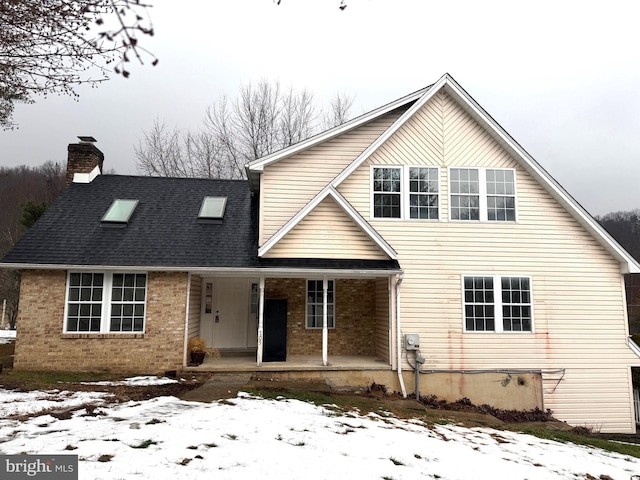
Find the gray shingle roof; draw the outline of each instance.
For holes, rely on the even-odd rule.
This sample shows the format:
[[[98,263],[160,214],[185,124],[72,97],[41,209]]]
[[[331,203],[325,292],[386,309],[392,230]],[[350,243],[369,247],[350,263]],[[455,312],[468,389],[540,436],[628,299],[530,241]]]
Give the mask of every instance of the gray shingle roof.
[[[72,183],[58,199],[3,259],[0,263],[24,265],[61,265],[165,267],[169,268],[212,267],[306,270],[312,269],[361,270],[400,270],[396,260],[379,261],[352,259],[258,259],[257,254],[257,200],[251,192],[248,181],[101,175],[89,183]],[[108,226],[101,223],[102,218],[115,199],[135,199],[139,201],[127,225],[123,227]],[[227,196],[226,210],[222,221],[197,221],[204,196]]]
[[[101,175],[89,184],[72,183],[58,199],[2,260],[6,263],[78,265],[198,267],[251,267],[257,263],[257,238],[252,195],[247,181]],[[122,228],[104,226],[99,222],[115,198],[140,200],[128,224]],[[228,198],[223,221],[219,223],[198,223],[198,213],[204,196],[224,196]]]

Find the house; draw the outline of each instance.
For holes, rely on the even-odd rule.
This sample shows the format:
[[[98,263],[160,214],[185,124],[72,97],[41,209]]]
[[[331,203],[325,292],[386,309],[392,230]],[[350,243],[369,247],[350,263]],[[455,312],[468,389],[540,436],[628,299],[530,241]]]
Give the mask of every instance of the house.
[[[298,144],[248,164],[246,181],[158,178],[100,175],[103,157],[91,140],[69,145],[69,188],[3,260],[1,266],[23,270],[15,365],[19,369],[102,370],[158,372],[188,368],[186,340],[197,335],[222,352],[222,359],[197,368],[240,368],[277,375],[316,374],[336,384],[378,383],[405,394],[416,390],[452,400],[463,398],[504,408],[544,408],[571,425],[590,426],[604,432],[635,432],[631,367],[640,366],[640,349],[629,339],[623,274],[640,272],[640,265],[512,138],[447,74],[436,83]]]

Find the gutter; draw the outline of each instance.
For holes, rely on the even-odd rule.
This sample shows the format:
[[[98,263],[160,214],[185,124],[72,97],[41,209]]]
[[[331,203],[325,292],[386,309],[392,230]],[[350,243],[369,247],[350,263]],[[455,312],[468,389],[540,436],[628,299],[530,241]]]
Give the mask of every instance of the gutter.
[[[273,277],[284,277],[288,276],[306,278],[311,274],[316,275],[329,275],[336,278],[356,276],[378,276],[390,274],[402,274],[402,269],[366,269],[298,268],[272,267],[228,267],[206,266],[172,266],[128,265],[48,264],[14,263],[0,263],[0,268],[19,270],[66,270],[89,271],[134,271],[159,272],[188,272],[196,274],[206,274],[212,276],[231,276],[262,275],[267,274]]]

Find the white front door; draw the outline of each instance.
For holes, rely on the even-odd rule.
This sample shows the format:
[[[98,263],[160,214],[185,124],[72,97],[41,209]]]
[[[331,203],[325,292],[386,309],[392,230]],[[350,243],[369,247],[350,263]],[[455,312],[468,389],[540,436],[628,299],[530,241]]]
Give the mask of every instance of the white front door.
[[[257,327],[255,323],[255,314],[251,312],[252,294],[252,286],[255,282],[245,278],[203,278],[201,329],[200,335],[206,340],[208,346],[221,349],[245,349],[257,346]]]

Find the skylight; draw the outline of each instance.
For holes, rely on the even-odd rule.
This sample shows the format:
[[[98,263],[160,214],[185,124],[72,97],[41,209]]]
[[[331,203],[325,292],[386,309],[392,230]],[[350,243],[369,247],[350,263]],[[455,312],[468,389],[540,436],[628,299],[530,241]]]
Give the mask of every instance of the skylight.
[[[224,215],[227,197],[212,197],[206,196],[203,200],[200,211],[198,215],[198,219],[222,219]]]
[[[138,200],[116,199],[111,205],[110,207],[102,218],[101,222],[110,223],[128,223],[131,216],[138,203]]]

